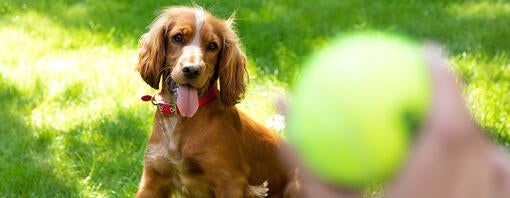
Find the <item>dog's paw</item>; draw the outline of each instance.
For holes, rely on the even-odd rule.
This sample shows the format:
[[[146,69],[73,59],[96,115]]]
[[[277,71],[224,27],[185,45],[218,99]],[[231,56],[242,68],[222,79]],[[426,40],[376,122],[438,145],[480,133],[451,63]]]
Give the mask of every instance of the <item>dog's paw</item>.
[[[264,198],[268,196],[268,192],[269,190],[268,185],[268,181],[266,179],[261,185],[255,186],[248,185],[249,190],[254,197],[260,198]]]

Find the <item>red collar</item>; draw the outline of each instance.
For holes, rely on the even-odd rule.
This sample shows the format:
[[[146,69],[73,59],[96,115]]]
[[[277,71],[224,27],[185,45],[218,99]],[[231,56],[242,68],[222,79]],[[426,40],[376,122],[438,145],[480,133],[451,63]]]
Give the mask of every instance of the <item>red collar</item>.
[[[151,95],[145,95],[140,98],[144,101],[151,101],[152,104],[157,106],[161,113],[165,115],[170,115],[179,114],[179,111],[176,104],[174,103],[167,103],[162,100],[159,99],[155,96],[159,94],[158,93]],[[218,91],[217,85],[216,81],[211,88],[207,93],[206,95],[199,99],[199,107],[201,107],[212,101],[215,97]]]

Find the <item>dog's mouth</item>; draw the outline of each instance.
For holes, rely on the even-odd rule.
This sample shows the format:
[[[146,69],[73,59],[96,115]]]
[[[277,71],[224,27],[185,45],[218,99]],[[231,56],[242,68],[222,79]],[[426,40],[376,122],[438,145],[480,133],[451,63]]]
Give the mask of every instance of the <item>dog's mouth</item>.
[[[197,89],[189,85],[177,85],[177,106],[179,110],[181,115],[185,117],[192,117],[196,112],[198,110],[199,104],[198,92]]]
[[[181,115],[185,117],[191,117],[195,114],[198,109],[199,105],[198,90],[194,87],[189,84],[179,84],[174,81],[175,80],[170,80],[169,85],[170,90],[173,97],[176,98],[177,102],[177,106]]]

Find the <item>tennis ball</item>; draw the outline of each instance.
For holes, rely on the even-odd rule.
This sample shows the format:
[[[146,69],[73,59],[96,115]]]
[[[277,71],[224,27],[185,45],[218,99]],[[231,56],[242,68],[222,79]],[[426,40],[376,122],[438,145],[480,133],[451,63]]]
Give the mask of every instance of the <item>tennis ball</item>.
[[[287,139],[294,146],[301,157],[305,166],[322,178],[332,183],[353,188],[363,188],[373,184],[386,181],[393,175],[405,159],[414,133],[426,116],[431,98],[431,82],[424,54],[419,44],[409,39],[395,35],[372,32],[354,33],[338,37],[332,41],[330,45],[310,58],[294,91],[294,97],[289,107]]]

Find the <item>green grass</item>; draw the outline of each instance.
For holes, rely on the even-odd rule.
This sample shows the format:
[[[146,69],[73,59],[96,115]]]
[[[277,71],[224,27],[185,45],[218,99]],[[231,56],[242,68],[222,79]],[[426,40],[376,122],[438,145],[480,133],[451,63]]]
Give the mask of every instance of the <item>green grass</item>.
[[[150,128],[154,107],[137,99],[140,95],[154,92],[140,78],[134,69],[138,39],[159,11],[166,6],[180,4],[180,1],[152,0],[145,1],[59,0],[9,0],[0,2],[0,179],[0,197],[131,197],[136,191],[142,168],[143,153]],[[249,94],[240,107],[262,123],[275,115],[272,99],[285,95],[298,77],[307,56],[327,44],[328,39],[340,32],[356,30],[378,30],[395,32],[423,40],[427,39],[441,42],[449,52],[453,70],[460,74],[465,84],[465,96],[476,120],[501,144],[508,144],[510,140],[510,41],[507,37],[510,33],[510,3],[506,1],[447,1],[439,0],[406,2],[393,0],[375,1],[362,0],[342,1],[317,1],[313,3],[304,0],[220,1],[195,1],[219,17],[226,18],[236,9],[238,31],[249,59],[251,75]]]

